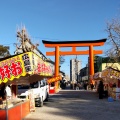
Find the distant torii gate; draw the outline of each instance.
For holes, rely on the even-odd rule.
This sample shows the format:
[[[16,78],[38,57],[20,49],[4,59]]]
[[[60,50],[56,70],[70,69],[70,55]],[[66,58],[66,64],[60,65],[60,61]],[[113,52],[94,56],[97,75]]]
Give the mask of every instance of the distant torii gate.
[[[50,52],[46,52],[46,55],[49,56],[55,56],[55,76],[58,76],[59,74],[59,56],[62,55],[85,55],[89,54],[90,66],[90,76],[93,76],[94,74],[94,54],[101,54],[104,52],[101,50],[94,50],[94,46],[103,46],[106,41],[106,39],[99,39],[101,40],[96,40],[92,41],[94,40],[80,41],[52,41],[42,40],[42,41],[45,46],[45,47],[54,48],[55,48],[55,51]],[[76,47],[89,47],[89,50],[83,51],[78,51],[77,52]],[[70,51],[60,51],[60,47],[72,47],[72,50]],[[90,78],[90,82],[92,82],[92,78]]]

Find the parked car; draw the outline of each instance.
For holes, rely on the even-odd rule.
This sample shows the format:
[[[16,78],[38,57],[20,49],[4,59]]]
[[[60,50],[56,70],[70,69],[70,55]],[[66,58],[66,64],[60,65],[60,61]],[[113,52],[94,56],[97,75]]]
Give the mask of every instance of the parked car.
[[[24,90],[20,88],[20,85],[18,91],[20,93],[19,98],[23,98],[28,96],[29,95],[29,91],[32,90],[34,96],[35,102],[35,106],[43,107],[41,106],[43,106],[43,102],[46,101],[48,101],[49,95],[49,86],[47,82],[47,80],[39,80],[41,81],[34,82],[30,84],[29,89],[24,89]],[[25,88],[24,86],[23,88]],[[21,91],[23,92],[20,92]]]

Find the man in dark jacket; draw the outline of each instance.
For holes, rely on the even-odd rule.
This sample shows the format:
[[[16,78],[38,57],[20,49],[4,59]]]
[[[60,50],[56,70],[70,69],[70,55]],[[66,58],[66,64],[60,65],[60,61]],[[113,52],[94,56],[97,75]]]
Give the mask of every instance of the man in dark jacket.
[[[99,99],[103,99],[104,86],[102,81],[101,80],[98,86]]]

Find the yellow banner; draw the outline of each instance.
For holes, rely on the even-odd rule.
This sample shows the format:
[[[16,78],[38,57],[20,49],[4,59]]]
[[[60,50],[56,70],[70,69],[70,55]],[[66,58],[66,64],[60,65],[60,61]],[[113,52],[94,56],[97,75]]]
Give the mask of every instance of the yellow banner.
[[[26,74],[24,63],[25,62],[21,59],[23,59],[22,56],[24,55],[20,54],[22,55],[18,55],[14,57],[12,57],[0,62],[0,83],[4,82],[5,84],[8,80],[12,80],[11,81],[15,78],[19,78],[21,76],[25,76]]]
[[[26,52],[28,53],[21,54],[7,59],[0,62],[0,85],[3,81],[5,83],[9,80],[11,81],[15,79],[13,78],[19,78],[21,76],[25,76],[27,74],[37,74],[47,76],[52,76],[52,71],[50,65],[44,61],[39,57],[35,54],[31,52]]]

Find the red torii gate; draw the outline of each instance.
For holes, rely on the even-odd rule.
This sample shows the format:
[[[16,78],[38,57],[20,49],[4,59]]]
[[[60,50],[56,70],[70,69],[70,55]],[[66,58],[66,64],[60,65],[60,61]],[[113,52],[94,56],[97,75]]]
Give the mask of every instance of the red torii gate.
[[[101,50],[94,50],[94,46],[103,46],[106,41],[106,39],[102,39],[98,40],[94,40],[80,41],[52,41],[42,40],[42,41],[45,46],[45,47],[54,48],[55,48],[55,51],[50,52],[46,52],[46,55],[49,56],[55,56],[55,76],[58,76],[59,74],[59,56],[62,55],[84,55],[89,54],[90,66],[90,76],[93,76],[94,74],[94,54],[101,54],[104,52]],[[77,52],[76,47],[89,47],[89,50],[83,51],[78,51]],[[72,47],[72,50],[70,51],[60,51],[60,47]],[[92,78],[91,77],[90,82],[92,82]]]

